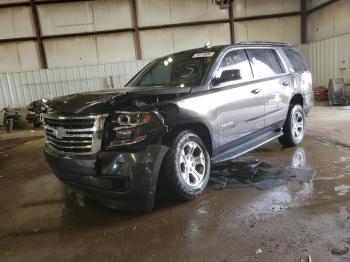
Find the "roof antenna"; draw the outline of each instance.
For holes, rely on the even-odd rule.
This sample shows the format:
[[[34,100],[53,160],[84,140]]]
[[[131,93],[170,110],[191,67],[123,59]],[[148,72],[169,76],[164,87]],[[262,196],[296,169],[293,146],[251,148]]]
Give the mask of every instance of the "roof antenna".
[[[205,45],[205,48],[208,49],[212,47],[209,41],[207,41]]]

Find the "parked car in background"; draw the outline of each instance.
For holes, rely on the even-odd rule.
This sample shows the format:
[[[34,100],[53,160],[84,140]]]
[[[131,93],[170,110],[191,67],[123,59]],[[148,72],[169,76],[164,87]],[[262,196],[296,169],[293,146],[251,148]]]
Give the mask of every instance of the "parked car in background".
[[[171,195],[186,200],[198,197],[206,187],[209,178],[211,165],[235,158],[274,139],[278,139],[285,146],[295,146],[303,141],[305,130],[305,115],[311,110],[313,103],[312,78],[304,59],[298,49],[288,44],[260,42],[251,42],[228,46],[214,46],[180,52],[154,60],[132,78],[125,88],[89,93],[82,93],[56,98],[49,103],[50,110],[43,117],[46,140],[45,152],[48,163],[56,176],[74,190],[114,208],[132,210],[152,210],[157,184]]]

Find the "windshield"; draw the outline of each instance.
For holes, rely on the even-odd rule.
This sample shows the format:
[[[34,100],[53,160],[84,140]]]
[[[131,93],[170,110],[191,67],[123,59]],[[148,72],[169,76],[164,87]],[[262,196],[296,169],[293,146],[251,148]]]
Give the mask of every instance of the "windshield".
[[[200,85],[209,68],[215,57],[215,53],[208,50],[201,51],[197,51],[180,53],[161,58],[154,61],[135,76],[127,85],[132,87],[147,86],[175,86],[179,87],[194,86]]]

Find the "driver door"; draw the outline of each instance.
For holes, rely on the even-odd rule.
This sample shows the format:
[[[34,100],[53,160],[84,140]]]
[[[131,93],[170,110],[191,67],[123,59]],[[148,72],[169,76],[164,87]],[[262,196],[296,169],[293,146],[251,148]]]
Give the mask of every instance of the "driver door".
[[[237,50],[229,51],[222,60],[215,74],[213,90],[213,98],[217,103],[217,116],[221,151],[229,147],[245,142],[251,138],[250,135],[264,128],[264,100],[257,83],[252,83],[253,76],[250,64],[245,49],[239,49]]]

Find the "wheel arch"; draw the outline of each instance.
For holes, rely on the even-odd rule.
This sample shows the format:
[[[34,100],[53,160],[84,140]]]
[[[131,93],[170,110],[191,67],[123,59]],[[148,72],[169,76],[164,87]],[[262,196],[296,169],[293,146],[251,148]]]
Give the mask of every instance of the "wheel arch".
[[[301,105],[304,109],[304,98],[302,94],[300,93],[294,93],[291,97],[286,113],[286,117],[285,118],[286,120],[291,109],[294,105]]]
[[[303,107],[304,107],[304,98],[302,94],[300,93],[295,93],[292,97],[289,104],[290,106],[293,105],[299,104],[300,105]]]
[[[201,139],[206,147],[210,156],[212,156],[213,150],[213,148],[212,137],[208,127],[205,124],[196,122],[198,123],[185,123],[179,124],[171,128],[171,131],[165,136],[164,136],[162,140],[166,143],[168,141],[173,137],[173,135],[182,130],[188,130],[192,131],[198,135]]]

